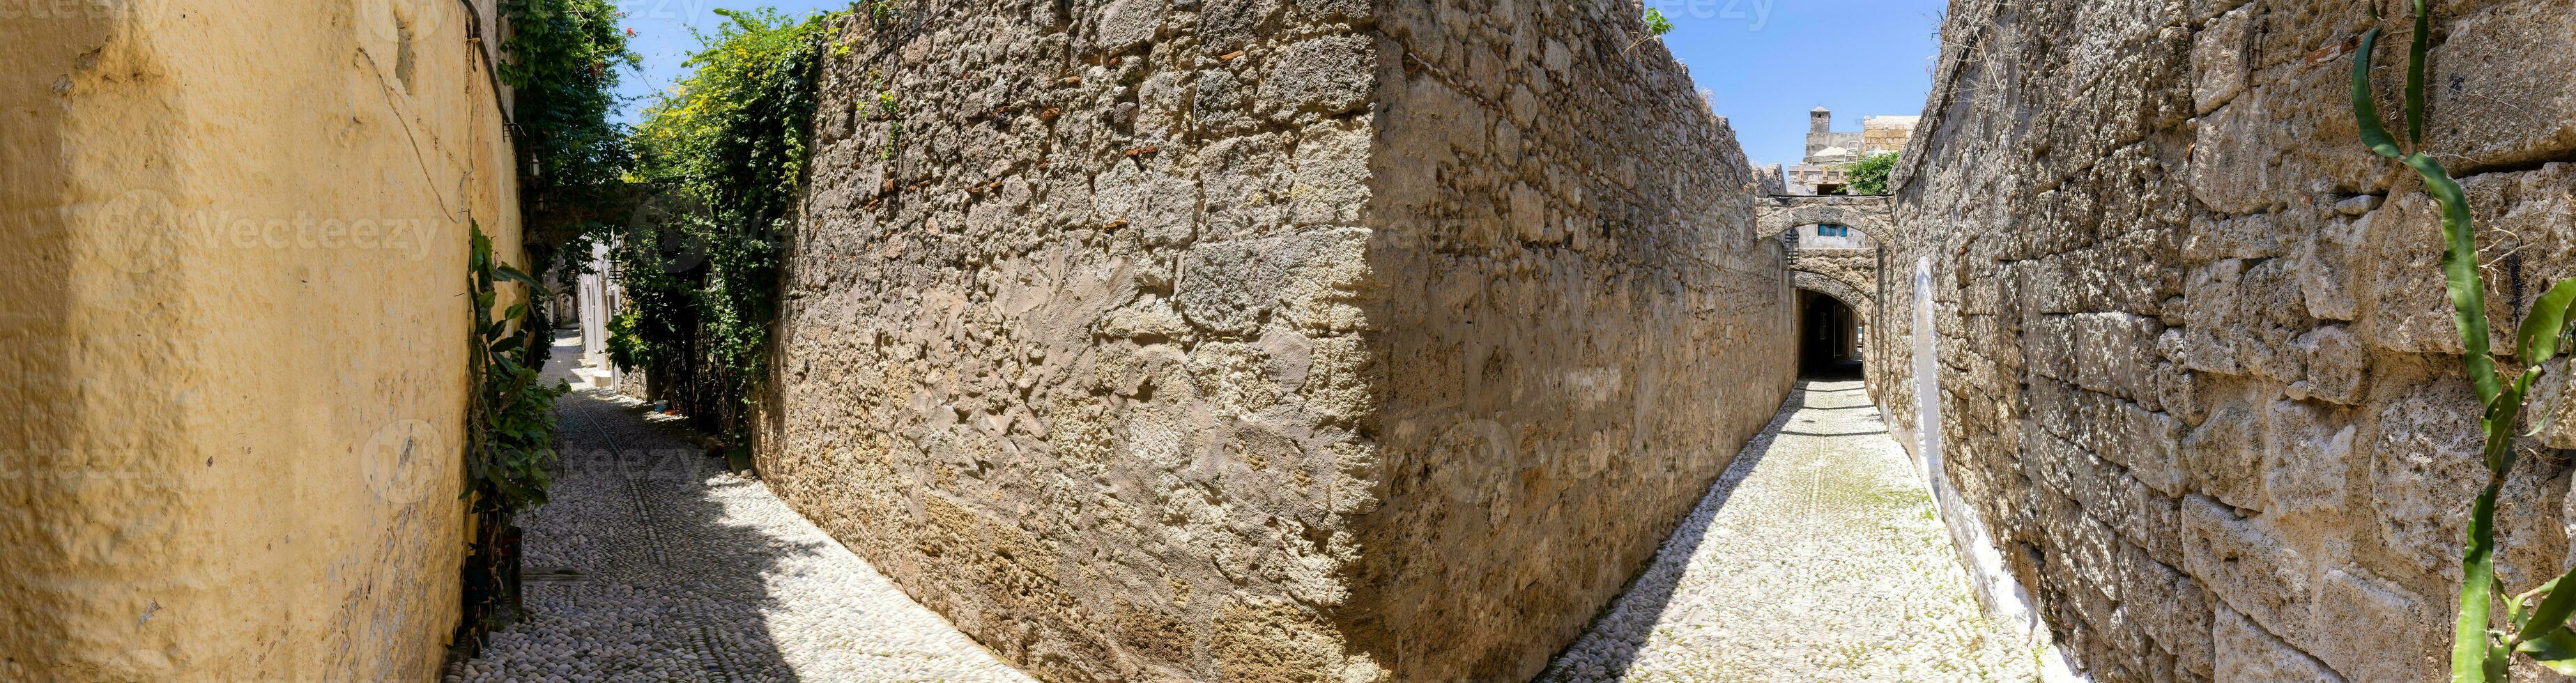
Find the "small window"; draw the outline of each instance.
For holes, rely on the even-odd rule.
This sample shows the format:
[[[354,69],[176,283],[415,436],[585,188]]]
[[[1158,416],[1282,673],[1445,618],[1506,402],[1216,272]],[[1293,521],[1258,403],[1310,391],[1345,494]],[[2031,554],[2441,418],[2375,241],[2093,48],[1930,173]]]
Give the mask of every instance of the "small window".
[[[1850,230],[1848,226],[1840,225],[1827,224],[1825,225],[1819,225],[1817,229],[1817,236],[1822,237],[1850,237]]]

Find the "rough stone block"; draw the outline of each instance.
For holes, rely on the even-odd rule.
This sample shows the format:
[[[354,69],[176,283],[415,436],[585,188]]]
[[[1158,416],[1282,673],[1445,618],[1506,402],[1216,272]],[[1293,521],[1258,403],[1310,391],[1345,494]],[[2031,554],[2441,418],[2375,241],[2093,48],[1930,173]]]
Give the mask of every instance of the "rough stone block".
[[[2263,417],[2257,409],[2241,404],[2227,404],[2212,410],[2210,416],[2182,441],[2181,450],[2191,469],[2191,481],[2202,490],[2236,507],[2259,510],[2264,506],[2260,488],[2260,467],[2265,434]]]
[[[2444,161],[2466,175],[2481,167],[2509,166],[2563,159],[2576,150],[2576,85],[2531,67],[2576,43],[2576,26],[2565,20],[2570,7],[2564,2],[2501,2],[2450,20],[2442,30],[2449,38],[2433,51],[2431,82],[2443,84],[2432,96],[2434,113],[2427,131],[2427,144],[2452,156]]]
[[[2205,115],[2228,102],[2246,87],[2251,75],[2250,53],[2255,23],[2255,7],[2247,5],[2207,20],[2200,31],[2194,35],[2191,56],[2195,115]]]
[[[2308,397],[2343,405],[2359,405],[2367,389],[2367,352],[2344,326],[2326,326],[2315,329],[2302,337],[2295,343],[2307,360],[2307,378],[2291,386],[2292,398]]]
[[[2312,600],[2309,586],[2313,566],[2309,558],[2259,521],[2244,518],[2215,499],[2194,495],[2182,499],[2187,570],[2228,607],[2249,614],[2267,626],[2287,627],[2307,624],[2307,610]]]
[[[2337,423],[2336,417],[2317,407],[2296,401],[2283,400],[2272,403],[2268,412],[2268,427],[2263,466],[2264,511],[2275,514],[2338,513],[2345,509],[2349,493],[2347,472],[2355,465],[2354,444],[2357,426]]]
[[[2385,403],[2378,413],[2376,435],[2370,444],[2371,500],[2385,542],[2402,558],[2423,571],[2434,572],[2455,563],[2469,508],[2461,502],[2473,499],[2487,478],[2479,446],[2483,441],[2475,419],[2478,403],[2464,381],[2448,381]]]
[[[2213,638],[2215,661],[2214,681],[2258,681],[2343,683],[2346,679],[2312,657],[2292,647],[2235,611],[2220,606],[2216,617]]]

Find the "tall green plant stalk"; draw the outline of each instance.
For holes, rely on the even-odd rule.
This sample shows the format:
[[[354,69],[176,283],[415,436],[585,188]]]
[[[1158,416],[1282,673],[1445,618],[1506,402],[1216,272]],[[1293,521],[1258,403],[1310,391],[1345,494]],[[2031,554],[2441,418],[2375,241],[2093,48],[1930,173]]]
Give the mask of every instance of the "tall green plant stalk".
[[[2464,364],[2483,407],[2484,463],[2491,476],[2473,504],[2465,535],[2464,568],[2452,654],[2452,677],[2456,683],[2508,681],[2513,653],[2519,652],[2560,673],[2576,675],[2576,634],[2567,623],[2576,612],[2576,590],[2556,591],[2575,571],[2505,600],[2505,625],[2496,627],[2493,610],[2503,587],[2495,572],[2494,520],[2499,494],[2516,460],[2514,445],[2527,393],[2562,347],[2572,304],[2576,304],[2576,280],[2561,281],[2547,291],[2520,323],[2513,360],[2524,368],[2506,383],[2489,343],[2490,327],[2470,208],[2461,185],[2430,154],[2420,151],[2426,125],[2425,86],[2431,24],[2429,0],[2416,0],[2414,33],[2405,93],[2409,143],[2419,150],[2409,155],[2395,142],[2378,110],[2370,78],[2379,29],[2366,32],[2353,64],[2351,94],[2362,141],[2376,153],[2416,171],[2441,209],[2445,247],[2442,266],[2464,349]]]
[[[569,388],[543,385],[540,372],[550,350],[544,328],[529,306],[548,295],[538,280],[497,258],[491,241],[476,225],[472,230],[469,287],[472,327],[468,353],[473,384],[467,419],[466,485],[464,494],[476,519],[476,537],[462,576],[466,618],[460,626],[460,643],[479,643],[480,637],[515,617],[519,603],[517,513],[544,504],[556,453],[552,445],[557,427],[552,405]],[[523,284],[525,297],[494,317],[504,282]]]

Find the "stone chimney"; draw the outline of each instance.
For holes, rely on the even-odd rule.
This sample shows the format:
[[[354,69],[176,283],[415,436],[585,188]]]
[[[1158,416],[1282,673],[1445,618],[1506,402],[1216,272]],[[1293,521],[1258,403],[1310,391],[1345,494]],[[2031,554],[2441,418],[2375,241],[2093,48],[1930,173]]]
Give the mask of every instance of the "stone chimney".
[[[1811,134],[1824,134],[1830,132],[1831,118],[1831,113],[1829,109],[1819,106],[1810,112]]]

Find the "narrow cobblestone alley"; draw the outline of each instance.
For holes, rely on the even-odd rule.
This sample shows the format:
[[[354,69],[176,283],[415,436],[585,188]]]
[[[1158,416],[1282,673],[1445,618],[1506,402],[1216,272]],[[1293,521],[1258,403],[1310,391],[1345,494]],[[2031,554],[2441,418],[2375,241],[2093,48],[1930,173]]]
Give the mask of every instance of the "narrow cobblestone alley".
[[[1648,570],[1542,675],[1541,681],[1772,681],[1791,671],[1813,681],[2034,681],[2040,649],[1981,613],[1929,495],[1858,381],[1805,381],[1761,434],[1750,442],[1657,554]]]
[[[580,389],[557,402],[564,470],[552,486],[552,500],[523,518],[527,618],[494,636],[482,657],[450,669],[449,681],[570,681],[603,680],[718,681],[1028,681],[910,597],[865,562],[786,506],[761,482],[723,472],[722,460],[703,456],[672,418],[648,417],[649,407],[604,389]],[[577,335],[558,339],[547,381],[568,380],[579,359]]]

